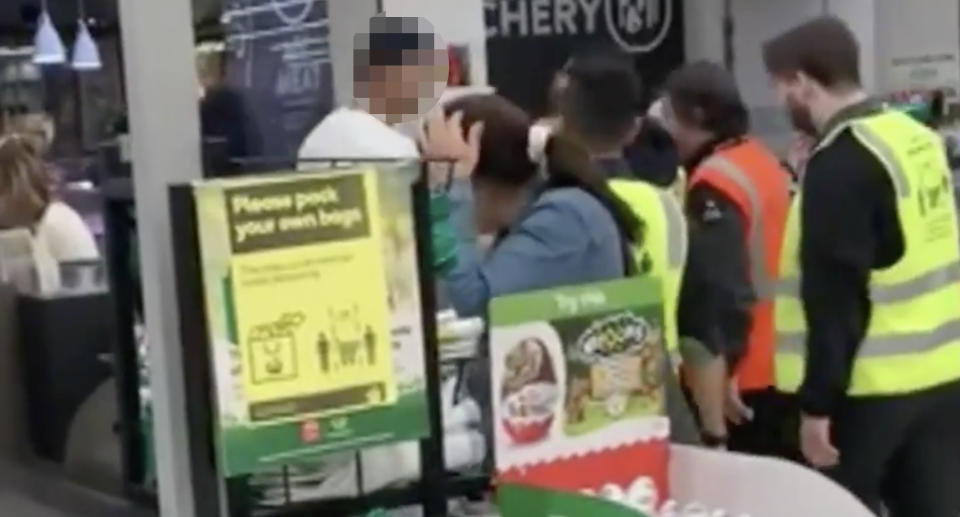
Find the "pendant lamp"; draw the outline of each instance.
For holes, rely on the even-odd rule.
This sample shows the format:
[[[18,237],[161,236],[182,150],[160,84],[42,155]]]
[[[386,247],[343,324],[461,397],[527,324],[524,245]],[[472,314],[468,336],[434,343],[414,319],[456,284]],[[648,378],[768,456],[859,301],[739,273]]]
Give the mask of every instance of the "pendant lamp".
[[[79,0],[79,14],[77,36],[74,44],[72,66],[73,70],[83,71],[98,70],[102,68],[102,62],[98,48],[90,33],[87,25],[83,0]]]
[[[63,64],[66,60],[66,54],[63,42],[53,23],[48,10],[46,0],[44,0],[42,11],[38,20],[38,26],[34,42],[35,47],[33,61],[37,64]]]

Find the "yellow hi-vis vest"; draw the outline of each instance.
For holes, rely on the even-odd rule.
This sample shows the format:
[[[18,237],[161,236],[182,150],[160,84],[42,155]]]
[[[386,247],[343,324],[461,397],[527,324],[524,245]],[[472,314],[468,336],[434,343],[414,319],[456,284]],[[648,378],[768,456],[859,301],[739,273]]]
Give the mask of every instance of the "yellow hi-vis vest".
[[[664,310],[663,321],[667,349],[673,354],[679,350],[677,318],[681,281],[687,254],[687,235],[686,222],[679,203],[671,192],[639,180],[613,178],[608,182],[614,193],[622,199],[643,222],[642,240],[633,249],[638,271],[650,277],[660,279],[663,290]]]
[[[866,335],[855,358],[848,392],[850,396],[896,395],[916,392],[960,379],[960,247],[952,178],[941,139],[938,135],[900,112],[884,111],[878,114],[850,121],[829,134],[819,148],[829,144],[843,130],[849,128],[858,140],[877,157],[887,170],[895,190],[899,222],[904,239],[905,250],[901,259],[889,268],[872,271],[869,281],[869,294],[872,312]],[[775,306],[777,387],[782,391],[795,392],[802,383],[805,371],[806,325],[799,289],[801,272],[798,265],[799,247],[803,232],[800,214],[803,191],[802,183],[788,219]]]
[[[678,167],[677,172],[677,176],[673,184],[668,187],[668,189],[676,198],[682,209],[684,205],[687,191],[687,184],[688,180],[686,172],[683,167]]]

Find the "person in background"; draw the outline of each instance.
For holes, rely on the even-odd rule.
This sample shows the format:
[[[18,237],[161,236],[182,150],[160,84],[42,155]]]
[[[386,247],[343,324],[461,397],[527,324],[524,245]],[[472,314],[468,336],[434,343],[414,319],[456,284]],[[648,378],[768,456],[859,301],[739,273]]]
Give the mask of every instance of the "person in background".
[[[666,120],[686,169],[690,172],[686,210],[690,225],[690,262],[680,303],[680,319],[687,338],[704,343],[710,350],[721,351],[730,380],[724,383],[726,417],[730,422],[728,447],[734,451],[790,457],[789,450],[780,434],[785,419],[789,417],[789,404],[774,391],[774,366],[773,291],[789,201],[790,175],[781,166],[777,157],[757,140],[749,136],[749,115],[732,76],[719,65],[699,61],[676,70],[667,81]]]
[[[584,152],[561,136],[553,135],[546,147],[546,177],[540,175],[537,160],[528,153],[531,119],[523,110],[497,95],[473,95],[457,99],[429,120],[421,142],[425,157],[455,161],[450,176],[435,180],[435,197],[445,197],[452,210],[448,221],[454,226],[454,261],[436,265],[446,293],[459,317],[485,316],[490,301],[495,297],[520,292],[605,281],[628,276],[632,272],[629,248],[634,244],[640,224],[631,211],[609,189]],[[492,429],[490,421],[490,379],[488,351],[482,346],[479,357],[465,372],[467,393],[483,408],[484,427],[488,442],[488,450],[492,450]],[[475,234],[492,233],[499,236],[485,257],[478,254]],[[434,257],[448,256],[447,250],[434,250]]]
[[[766,67],[796,129],[819,136],[789,214],[776,301],[776,383],[783,392],[797,393],[802,412],[799,434],[805,459],[851,491],[878,514],[893,517],[956,517],[960,512],[960,398],[960,248],[952,180],[941,137],[921,123],[872,99],[861,84],[859,46],[851,30],[837,18],[823,17],[806,22],[768,41],[762,50]]]
[[[9,133],[0,137],[0,229],[26,229],[31,233],[40,287],[45,292],[56,291],[60,286],[59,264],[64,262],[94,260],[99,259],[99,252],[92,234],[78,213],[55,197],[49,168],[45,165],[40,155],[41,149],[37,145],[38,141],[34,136]]]
[[[698,356],[687,354],[680,348],[677,325],[677,307],[687,248],[687,232],[680,204],[671,192],[650,182],[651,175],[634,169],[625,156],[625,149],[635,142],[637,134],[646,123],[639,118],[643,90],[630,57],[612,49],[600,48],[581,53],[573,57],[565,69],[567,83],[559,98],[560,130],[568,134],[589,153],[592,161],[603,173],[610,187],[644,223],[643,240],[632,250],[639,274],[654,278],[661,282],[662,290],[665,345],[671,356],[683,355],[685,367],[694,379],[700,379],[702,371]],[[697,430],[676,377],[671,374],[667,380],[667,408],[674,426],[675,439],[687,443],[699,442]],[[705,411],[701,418],[705,437],[722,433],[722,415],[718,410],[713,418]],[[695,389],[695,396],[701,399],[708,396],[708,392]]]
[[[931,94],[929,102],[929,108],[930,118],[928,122],[930,127],[935,130],[940,129],[947,114],[946,100],[946,96],[943,90],[937,89]]]
[[[223,51],[210,50],[199,54],[197,58],[197,71],[201,86],[200,117],[202,135],[206,139],[220,139],[223,143],[223,157],[228,159],[226,163],[215,163],[218,169],[214,171],[217,175],[230,174],[242,172],[242,167],[230,161],[258,156],[260,149],[258,129],[251,122],[246,100],[241,92],[227,84],[225,77],[225,59]]]
[[[681,203],[684,195],[685,174],[680,166],[679,159],[675,145],[669,133],[664,129],[662,119],[663,99],[659,99],[650,105],[647,118],[637,119],[637,125],[631,133],[633,140],[623,148],[623,155],[636,177],[656,186],[674,191]],[[589,56],[608,56],[615,52],[605,46],[598,46],[579,53],[567,61],[561,69],[556,72],[548,90],[549,113],[535,122],[536,137],[543,139],[550,133],[558,129],[561,119],[561,104],[564,93],[570,82],[569,68],[578,60],[582,61]],[[630,97],[637,105],[630,108],[631,112],[642,113],[645,99],[642,89]],[[631,60],[627,56],[621,54],[620,58],[625,61]],[[616,103],[625,109],[626,103]],[[637,79],[638,89],[642,88]]]
[[[50,152],[56,136],[56,131],[53,119],[47,113],[27,113],[13,118],[4,134],[17,134],[29,141],[29,145],[34,149],[47,168],[54,192],[59,189],[64,178],[63,171],[50,162]]]
[[[658,187],[671,190],[681,202],[685,199],[686,175],[682,168],[675,142],[664,126],[663,109],[665,101],[662,97],[651,104],[634,141],[625,148],[624,154],[633,171],[642,179]]]
[[[681,203],[684,196],[685,173],[681,169],[676,148],[670,134],[664,129],[661,116],[662,98],[651,104],[648,116],[639,121],[639,128],[634,132],[633,141],[625,146],[623,153],[636,177],[658,187],[674,190]],[[569,69],[577,57],[567,60],[564,66],[556,72],[548,90],[548,115],[536,121],[537,137],[545,139],[546,135],[559,128],[562,97],[569,82]],[[609,50],[603,46],[578,54],[581,60],[585,56],[606,54]],[[642,113],[644,97],[640,91],[633,99],[637,102],[636,113]]]

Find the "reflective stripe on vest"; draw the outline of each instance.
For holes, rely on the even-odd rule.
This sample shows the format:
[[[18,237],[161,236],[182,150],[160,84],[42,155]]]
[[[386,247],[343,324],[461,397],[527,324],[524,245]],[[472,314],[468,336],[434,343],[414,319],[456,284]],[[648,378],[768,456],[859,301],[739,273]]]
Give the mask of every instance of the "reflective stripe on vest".
[[[858,356],[867,357],[884,357],[926,352],[936,349],[953,341],[960,339],[960,318],[943,324],[935,329],[895,335],[872,337],[864,341],[858,352]],[[806,356],[806,333],[778,333],[777,340],[778,352]]]
[[[677,310],[681,280],[686,260],[688,245],[686,223],[682,210],[672,193],[639,180],[616,178],[609,181],[610,187],[646,225],[644,240],[639,247],[633,249],[639,265],[642,255],[647,254],[652,261],[650,274],[660,279],[663,288],[665,333],[669,350],[674,353],[680,344],[677,335]]]
[[[960,282],[960,262],[953,262],[923,274],[918,277],[898,283],[887,285],[870,285],[869,290],[870,300],[874,303],[892,304],[907,301],[915,297],[920,296],[949,282]],[[800,298],[800,283],[797,277],[780,280],[777,284],[776,292],[777,296]]]
[[[896,192],[898,219],[904,239],[904,254],[897,263],[885,269],[872,271],[868,287],[872,307],[869,325],[854,362],[848,392],[851,397],[911,393],[960,379],[960,248],[952,177],[939,136],[902,114],[890,111],[852,121],[830,134],[816,150],[824,147],[846,128],[884,165]],[[800,289],[799,255],[802,232],[800,215],[803,193],[802,186],[791,212],[781,265],[782,280],[776,287],[777,359],[778,387],[784,391],[794,391],[802,384],[805,367],[807,336]]]
[[[669,265],[673,268],[683,268],[686,260],[688,249],[688,240],[686,234],[685,218],[679,205],[672,193],[657,189],[659,198],[667,226],[667,232],[668,240],[667,244]]]
[[[763,209],[761,198],[754,185],[745,172],[737,165],[728,159],[720,155],[715,155],[704,163],[703,167],[715,170],[737,184],[747,195],[750,205],[751,213],[754,214],[748,238],[748,243],[751,267],[751,279],[755,294],[759,300],[770,300],[774,295],[774,281],[768,273],[766,266],[766,246],[762,215]]]

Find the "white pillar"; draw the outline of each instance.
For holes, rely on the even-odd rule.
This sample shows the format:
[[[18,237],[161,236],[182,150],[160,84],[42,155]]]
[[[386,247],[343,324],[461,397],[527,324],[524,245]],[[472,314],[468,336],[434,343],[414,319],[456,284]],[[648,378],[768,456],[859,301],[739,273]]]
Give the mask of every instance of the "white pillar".
[[[377,2],[373,0],[328,0],[328,12],[330,32],[329,37],[334,85],[335,106],[349,106],[354,99],[353,84],[353,63],[354,37],[356,33],[361,33],[369,31],[369,19],[377,13]]]
[[[189,517],[208,517],[195,515],[190,474],[177,310],[168,206],[168,184],[193,180],[201,177],[201,165],[197,83],[195,67],[192,4],[189,0],[121,0],[120,9],[132,150],[145,315],[149,343],[155,443],[158,472],[160,513],[164,516]]]

